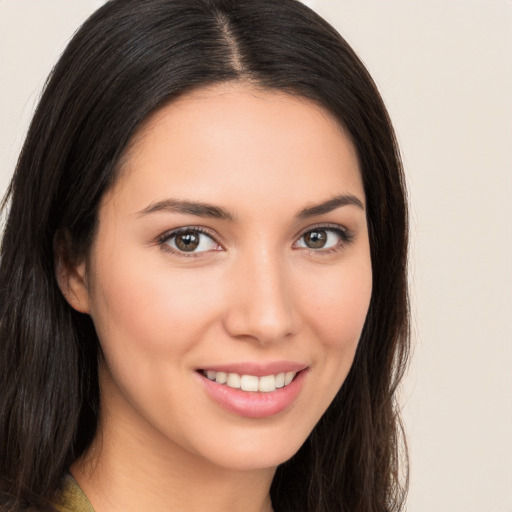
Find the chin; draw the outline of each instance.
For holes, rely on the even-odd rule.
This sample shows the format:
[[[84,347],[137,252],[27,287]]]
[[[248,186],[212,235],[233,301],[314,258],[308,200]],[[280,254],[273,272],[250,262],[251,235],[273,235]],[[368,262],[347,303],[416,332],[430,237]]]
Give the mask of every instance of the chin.
[[[217,436],[206,444],[207,439],[203,438],[201,443],[195,446],[193,450],[197,455],[201,455],[210,461],[215,466],[234,471],[247,471],[269,469],[274,469],[294,456],[308,437],[310,430],[299,432],[294,432],[288,428],[282,428],[270,429],[262,427],[259,433],[257,428],[245,429],[238,433],[232,432]]]

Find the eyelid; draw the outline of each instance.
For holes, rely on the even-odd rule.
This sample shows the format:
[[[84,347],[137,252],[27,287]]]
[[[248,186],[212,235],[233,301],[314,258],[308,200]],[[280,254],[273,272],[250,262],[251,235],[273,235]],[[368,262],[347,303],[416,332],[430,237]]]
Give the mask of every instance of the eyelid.
[[[221,237],[215,232],[209,228],[202,226],[192,225],[175,228],[167,231],[157,237],[156,242],[164,250],[182,257],[198,257],[214,251],[186,252],[176,250],[167,244],[169,239],[182,233],[191,232],[197,232],[205,235],[211,238],[221,249],[216,250],[225,250]],[[326,253],[335,251],[342,248],[353,240],[355,234],[343,225],[330,223],[320,223],[305,227],[295,237],[294,245],[307,233],[316,229],[320,230],[333,231],[337,232],[341,238],[340,243],[335,247],[325,249],[299,248],[302,249],[307,249],[313,253]]]
[[[342,225],[338,224],[330,223],[317,223],[302,229],[296,236],[297,240],[298,239],[303,236],[307,233],[316,229],[332,230],[341,232],[348,237],[353,237],[354,233],[346,227]]]
[[[316,230],[334,231],[340,234],[341,240],[337,246],[325,249],[321,248],[317,249],[309,248],[299,248],[308,250],[314,253],[328,253],[340,249],[353,241],[355,234],[350,230],[344,226],[339,224],[325,223],[319,223],[307,227],[300,232],[296,237],[294,245],[305,235],[309,232]]]
[[[224,250],[224,248],[219,235],[210,229],[203,226],[190,225],[176,228],[166,231],[157,237],[156,242],[162,249],[173,254],[184,257],[198,257],[210,252],[214,252],[221,249],[217,249],[214,251],[209,251],[191,252],[179,251],[175,249],[168,244],[169,239],[182,233],[195,232],[206,235],[210,238],[219,246]]]

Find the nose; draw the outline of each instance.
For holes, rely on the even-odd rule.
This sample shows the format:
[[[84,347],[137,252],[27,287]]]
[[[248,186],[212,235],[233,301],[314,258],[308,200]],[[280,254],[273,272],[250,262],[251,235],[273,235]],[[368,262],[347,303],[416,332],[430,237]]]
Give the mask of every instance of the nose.
[[[295,306],[297,298],[294,296],[292,283],[284,261],[277,256],[261,252],[248,257],[240,257],[232,269],[233,273],[229,277],[228,296],[226,300],[227,306],[224,317],[224,327],[231,336],[239,339],[254,340],[262,344],[269,344],[281,341],[292,336],[297,332],[299,325],[299,316]]]

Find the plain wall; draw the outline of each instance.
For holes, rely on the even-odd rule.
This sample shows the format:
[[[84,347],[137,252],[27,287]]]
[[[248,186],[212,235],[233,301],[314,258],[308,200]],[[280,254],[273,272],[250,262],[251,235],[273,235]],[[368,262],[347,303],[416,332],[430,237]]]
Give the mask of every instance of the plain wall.
[[[368,66],[388,105],[402,148],[411,202],[411,294],[413,305],[415,354],[402,392],[411,463],[411,484],[408,510],[415,512],[512,512],[512,1],[506,0],[313,0],[305,1],[338,28]],[[29,121],[46,76],[72,33],[87,16],[104,2],[100,0],[0,0],[0,194],[7,185]]]

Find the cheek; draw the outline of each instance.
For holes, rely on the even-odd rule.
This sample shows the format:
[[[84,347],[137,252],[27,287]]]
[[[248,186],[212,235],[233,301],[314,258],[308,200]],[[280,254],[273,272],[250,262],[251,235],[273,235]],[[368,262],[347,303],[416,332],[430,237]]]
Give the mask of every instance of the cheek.
[[[370,257],[356,260],[351,264],[332,272],[323,279],[316,279],[316,286],[311,286],[308,302],[304,311],[308,310],[309,325],[313,330],[313,337],[317,340],[318,346],[317,371],[315,375],[318,384],[319,394],[317,401],[320,412],[325,411],[343,384],[351,368],[368,310],[372,291],[372,275]]]
[[[218,293],[214,288],[205,286],[204,272],[177,272],[163,264],[148,265],[133,254],[118,257],[116,268],[108,268],[104,265],[97,265],[98,270],[107,268],[106,272],[98,271],[95,275],[92,315],[112,383],[104,396],[111,396],[110,407],[127,414],[136,425],[140,418],[150,418],[150,423],[163,432],[176,422],[175,413],[194,418],[196,399],[193,389],[184,384],[190,376],[197,352],[201,350],[204,334],[217,316]],[[138,413],[132,416],[132,409]],[[190,425],[197,422],[190,420]]]
[[[171,351],[175,354],[190,348],[200,338],[199,333],[204,331],[217,315],[216,308],[218,292],[204,284],[211,281],[212,275],[207,280],[200,268],[197,272],[176,272],[163,265],[148,265],[146,261],[133,254],[118,258],[115,266],[96,265],[99,271],[95,273],[95,285],[92,295],[92,316],[104,350],[116,350],[116,347],[122,347],[124,357],[128,357],[132,352],[134,357],[157,358]]]
[[[372,280],[371,265],[369,260],[328,273],[324,279],[317,279],[314,286],[309,287],[308,302],[305,309],[310,320],[309,324],[316,330],[317,337],[330,348],[343,350],[352,347],[354,351],[358,341],[366,318],[372,291]]]

